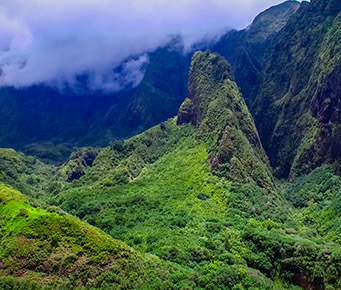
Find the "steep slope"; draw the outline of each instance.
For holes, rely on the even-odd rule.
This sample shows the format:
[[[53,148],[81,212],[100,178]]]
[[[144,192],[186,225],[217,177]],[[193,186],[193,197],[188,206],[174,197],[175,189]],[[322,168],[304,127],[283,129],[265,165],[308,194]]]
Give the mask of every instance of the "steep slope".
[[[211,49],[217,52],[226,58],[231,64],[236,81],[248,105],[251,106],[259,91],[262,79],[261,74],[272,55],[274,38],[286,24],[292,15],[296,12],[300,5],[298,1],[285,1],[284,3],[271,7],[257,16],[251,25],[246,29],[239,31],[231,31],[222,37]]]
[[[190,63],[191,53],[183,54],[181,44],[181,39],[175,39],[173,44],[158,50],[151,54],[150,58],[150,62],[146,70],[144,78],[139,86],[134,93],[126,107],[117,107],[117,111],[110,111],[103,122],[111,126],[112,137],[126,137],[134,135],[143,131],[171,117],[175,116],[186,95],[187,86],[188,70]],[[121,134],[114,134],[119,129]]]
[[[178,124],[190,123],[198,127],[197,138],[211,141],[210,156],[210,161],[212,169],[215,173],[221,176],[229,176],[236,179],[240,182],[254,182],[261,187],[272,188],[273,184],[267,158],[263,150],[253,119],[237,86],[233,79],[230,66],[225,59],[218,55],[214,54],[198,52],[194,55],[190,69],[189,84],[189,93],[188,97],[180,108],[178,119]]]
[[[338,76],[337,66],[341,64],[340,39],[340,17],[341,5],[339,0],[316,0],[309,3],[304,2],[298,10],[276,37],[275,41],[276,45],[271,60],[264,71],[261,90],[253,107],[256,123],[266,151],[277,176],[284,177],[290,175],[301,174],[325,163],[337,161],[339,157],[337,149],[339,145],[339,122],[334,118],[329,121],[330,109],[338,111],[338,96],[335,92]],[[330,99],[332,106],[326,106]]]
[[[0,184],[0,213],[1,217],[0,238],[0,288],[5,289],[18,289],[21,285],[22,289],[40,289],[44,286],[61,289],[68,289],[76,287],[123,289],[144,288],[174,287],[175,283],[183,283],[185,287],[189,272],[173,265],[167,264],[152,256],[140,255],[123,243],[113,239],[96,229],[70,216],[55,209],[55,212],[34,207],[27,198],[15,190]]]

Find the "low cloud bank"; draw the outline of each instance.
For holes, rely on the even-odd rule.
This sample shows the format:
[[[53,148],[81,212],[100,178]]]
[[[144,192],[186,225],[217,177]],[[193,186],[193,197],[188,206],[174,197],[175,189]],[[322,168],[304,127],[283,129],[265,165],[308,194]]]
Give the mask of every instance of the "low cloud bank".
[[[93,90],[102,90],[108,92],[118,91],[127,86],[137,86],[142,79],[148,59],[147,53],[167,44],[174,35],[182,35],[185,49],[206,37],[218,35],[229,27],[240,29],[248,25],[259,12],[283,1],[259,0],[245,0],[237,2],[233,0],[146,0],[66,0],[2,0],[0,6],[0,86],[26,87],[38,84],[44,84],[59,87],[65,85],[77,87],[77,75],[88,75],[88,87]],[[121,66],[120,72],[115,72],[114,68]]]

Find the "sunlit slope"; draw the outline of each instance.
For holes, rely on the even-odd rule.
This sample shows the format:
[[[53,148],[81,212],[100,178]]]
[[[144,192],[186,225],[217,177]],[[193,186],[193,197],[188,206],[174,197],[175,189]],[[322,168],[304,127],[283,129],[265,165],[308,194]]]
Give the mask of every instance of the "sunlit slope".
[[[187,279],[188,273],[179,268],[161,262],[158,258],[146,255],[140,255],[123,243],[113,239],[102,232],[56,209],[42,209],[31,204],[27,198],[17,191],[4,185],[0,185],[0,269],[0,287],[24,287],[57,286],[67,289],[71,287],[120,288],[156,288],[167,285],[171,288],[174,282],[181,283],[182,279]]]

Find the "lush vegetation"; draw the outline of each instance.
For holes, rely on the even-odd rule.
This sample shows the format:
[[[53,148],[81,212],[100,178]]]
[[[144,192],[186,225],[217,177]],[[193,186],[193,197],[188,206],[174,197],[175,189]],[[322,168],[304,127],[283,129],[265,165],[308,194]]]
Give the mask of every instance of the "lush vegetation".
[[[190,116],[182,125],[177,125],[176,117],[128,140],[111,142],[110,146],[101,151],[91,148],[76,151],[62,167],[36,187],[39,195],[29,195],[44,204],[45,210],[33,207],[27,199],[12,189],[3,186],[1,235],[3,270],[3,285],[15,285],[21,281],[54,287],[58,285],[95,287],[159,288],[248,289],[289,289],[298,286],[308,289],[334,289],[340,287],[341,259],[339,204],[340,178],[335,175],[331,167],[323,167],[289,185],[285,183],[275,184],[251,116],[232,78],[228,64],[217,55],[207,52],[195,54],[190,74],[190,93],[193,108],[178,113]],[[4,150],[3,155],[12,154],[5,168],[27,160],[20,167],[22,173],[13,174],[13,186],[27,186],[23,177],[31,171],[36,174],[43,164],[21,154]],[[59,208],[102,230],[105,234],[62,212]],[[26,259],[12,251],[17,247],[25,252]],[[72,275],[76,268],[79,275]]]
[[[0,184],[0,212],[1,216],[0,233],[0,288],[5,289],[39,289],[43,286],[49,288],[67,289],[86,286],[90,288],[120,288],[125,289],[130,288],[149,288],[149,289],[174,287],[174,283],[185,286],[189,281],[190,272],[160,261],[155,257],[144,255],[140,255],[123,243],[113,239],[96,229],[70,216],[55,208],[41,209],[32,205],[27,198],[13,189]]]
[[[88,148],[76,149],[62,166],[44,164],[32,157],[7,149],[0,149],[0,289],[71,289],[133,289],[341,289],[341,231],[340,102],[338,89],[340,54],[340,1],[315,0],[310,4],[304,2],[290,20],[299,5],[292,2],[274,8],[259,16],[249,30],[233,32],[219,43],[235,41],[245,48],[237,58],[244,61],[231,67],[223,57],[208,51],[195,53],[189,70],[188,96],[179,109],[178,116],[126,140],[114,140],[104,149]],[[161,49],[152,55],[157,60],[148,67],[144,81],[127,100],[128,116],[120,115],[135,133],[150,126],[163,115],[163,109],[154,112],[163,101],[165,108],[175,109],[183,91],[182,82],[176,87],[172,85],[188,75],[180,68],[181,79],[174,75],[182,58],[178,51]],[[260,133],[232,74],[233,69],[237,74],[237,83],[250,74],[256,77],[247,91],[249,104],[258,93],[253,109]],[[111,132],[98,131],[99,139],[121,134],[120,128],[114,126]],[[160,72],[165,66],[165,55],[171,58],[164,74],[169,74],[170,83]],[[37,145],[44,147],[47,158],[54,146],[45,144]],[[246,57],[253,71],[242,69]],[[276,181],[272,172],[278,176],[291,178]],[[141,112],[133,114],[134,106],[142,108]],[[267,22],[272,26],[263,29],[261,24]],[[58,156],[66,149],[59,145]],[[264,83],[258,95],[261,78]],[[269,48],[260,52],[264,44]],[[31,145],[33,152],[38,147]]]
[[[0,253],[1,268],[0,273],[0,287],[6,289],[38,289],[42,287],[50,289],[68,289],[76,287],[82,287],[106,289],[118,288],[127,289],[137,288],[148,289],[192,288],[199,287],[209,289],[213,287],[242,289],[252,287],[262,289],[272,289],[272,282],[257,271],[249,269],[244,262],[230,265],[215,259],[211,257],[206,263],[201,263],[199,272],[167,262],[161,260],[154,256],[138,254],[126,245],[111,238],[98,230],[87,225],[55,208],[40,209],[32,205],[29,200],[17,191],[6,186],[0,185],[0,212],[1,216],[0,239],[1,248]],[[190,252],[195,259],[195,264],[199,263],[207,253],[199,248],[193,248]],[[179,240],[167,254],[167,249],[163,249],[164,260],[173,260],[175,253],[180,250],[174,246],[183,243]],[[150,241],[156,242],[159,234],[155,231],[153,236],[149,236]],[[135,237],[134,244],[138,245],[142,239]],[[175,221],[174,227],[181,226],[181,221]]]
[[[339,287],[338,274],[341,270],[341,249],[338,238],[340,234],[338,225],[340,208],[336,202],[339,198],[340,178],[335,175],[330,167],[321,168],[284,189],[284,195],[293,206],[253,185],[241,185],[213,175],[207,162],[208,154],[205,145],[197,145],[194,137],[186,137],[173,149],[169,148],[156,161],[145,165],[137,177],[123,181],[117,174],[111,177],[112,183],[108,185],[98,181],[87,185],[86,177],[94,178],[90,172],[70,184],[64,181],[66,189],[50,200],[50,204],[57,204],[67,211],[100,228],[112,236],[125,242],[139,252],[154,255],[136,254],[132,249],[53,207],[36,208],[28,199],[11,188],[1,186],[1,237],[2,287],[16,287],[24,289],[45,286],[66,288],[84,285],[91,287],[123,287],[170,288],[182,287],[195,288],[275,289],[290,288],[294,284],[313,289],[321,286],[332,289]],[[101,153],[107,156],[122,148],[116,144]],[[173,121],[165,124],[165,128],[176,127]],[[194,131],[186,126],[182,128],[187,134]],[[132,278],[135,274],[141,277],[138,283]],[[137,139],[145,140],[143,134]],[[161,128],[151,129],[160,132]],[[75,269],[79,274],[73,275]]]
[[[325,166],[315,170],[308,175],[300,178],[285,190],[284,195],[297,210],[295,213],[295,218],[299,220],[307,227],[313,229],[312,233],[315,237],[319,235],[325,238],[326,240],[341,244],[341,218],[340,220],[341,205],[340,201],[341,195],[341,178],[335,174],[330,166]]]
[[[328,78],[340,63],[340,18],[341,6],[339,0],[317,0],[310,3],[303,2],[298,10],[275,38],[271,55],[271,59],[262,73],[262,83],[256,100],[252,107],[255,120],[264,146],[276,176],[282,178],[304,174],[324,163],[333,163],[339,159],[338,148],[333,147],[335,143],[340,145],[339,132],[340,119],[331,121],[323,121],[330,113],[339,111],[339,98],[325,88],[330,87],[338,87],[339,82],[336,77],[333,83],[328,82]],[[316,114],[316,111],[321,111],[322,115]],[[325,100],[316,102],[316,98]],[[329,103],[328,110],[323,109]]]
[[[247,278],[250,284],[243,284],[240,273],[234,277],[235,282],[262,289],[262,283],[268,280],[269,287],[286,288],[291,283],[306,287],[317,287],[321,285],[333,287],[340,286],[336,275],[341,271],[341,247],[335,244],[325,244],[321,234],[316,231],[315,226],[304,221],[305,211],[296,211],[280,199],[253,185],[234,184],[211,174],[207,163],[208,153],[204,146],[193,146],[194,139],[185,141],[175,150],[166,154],[153,164],[146,167],[136,179],[107,187],[100,183],[68,190],[59,194],[52,203],[102,229],[112,236],[124,241],[139,251],[157,255],[163,260],[169,261],[185,267],[189,267],[200,276],[199,283],[204,288],[211,288],[216,278],[220,282],[230,271],[230,267],[251,276]],[[295,184],[286,191],[297,192]],[[338,178],[329,171],[332,179]],[[224,283],[217,288],[224,288]],[[321,188],[322,193],[327,188]]]
[[[52,177],[56,170],[54,167],[44,164],[36,159],[32,157],[26,156],[22,153],[17,152],[11,149],[0,149],[0,182],[14,187],[18,189],[28,196],[36,198],[40,198],[44,196],[44,188],[46,185],[48,180]]]
[[[241,182],[250,183],[254,183],[270,190],[273,186],[272,177],[267,158],[261,144],[253,119],[237,86],[233,79],[230,66],[225,59],[216,54],[211,54],[208,52],[197,52],[192,59],[189,78],[189,96],[184,103],[193,102],[192,110],[187,109],[185,114],[180,107],[178,118],[178,123],[190,123],[198,126],[196,136],[197,140],[205,143],[209,148],[211,168],[217,175]]]

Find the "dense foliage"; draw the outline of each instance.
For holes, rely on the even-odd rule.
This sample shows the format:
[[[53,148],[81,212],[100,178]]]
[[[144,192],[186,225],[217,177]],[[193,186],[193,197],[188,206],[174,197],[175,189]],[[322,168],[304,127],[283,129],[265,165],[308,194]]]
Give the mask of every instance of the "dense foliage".
[[[42,285],[50,289],[67,289],[86,286],[90,288],[112,289],[112,287],[124,289],[130,288],[143,288],[174,287],[175,283],[181,284],[183,280],[188,280],[189,272],[178,267],[162,262],[154,256],[140,255],[123,243],[113,239],[96,229],[56,209],[51,208],[44,210],[33,206],[28,199],[14,189],[0,185],[0,212],[1,216],[0,231],[0,288],[5,289],[40,289]]]
[[[340,0],[316,0],[301,4],[291,1],[266,11],[258,17],[250,28],[240,32],[231,31],[215,46],[233,59],[232,68],[221,55],[207,51],[194,53],[188,76],[188,95],[180,107],[178,116],[126,140],[113,139],[108,147],[100,149],[89,147],[75,150],[61,166],[49,165],[9,149],[0,149],[0,289],[68,289],[72,288],[99,289],[290,289],[341,289],[341,195],[340,66]],[[152,61],[140,86],[127,95],[126,103],[112,107],[103,122],[112,121],[120,105],[125,109],[108,133],[101,124],[92,128],[84,138],[103,140],[129,131],[136,133],[168,116],[163,110],[175,111],[180,104],[187,74],[178,64],[185,59],[177,51],[167,47],[152,54],[158,62]],[[39,152],[49,160],[53,151],[61,161],[69,151],[61,144],[55,152],[53,143],[30,144],[30,150]],[[257,94],[252,110],[257,118],[255,123],[247,105],[252,103]],[[247,95],[246,102],[237,86],[243,81],[242,89]],[[244,81],[250,74],[253,78],[247,88]],[[235,43],[234,49],[227,49],[227,43]],[[279,176],[291,178],[276,180],[272,174]]]
[[[65,287],[83,286],[96,288],[115,287],[137,288],[270,289],[293,289],[298,286],[308,289],[333,289],[341,287],[338,276],[341,271],[340,219],[339,194],[341,182],[330,167],[323,167],[289,185],[275,184],[251,116],[232,78],[228,64],[218,55],[207,52],[194,54],[190,73],[189,96],[194,105],[190,116],[196,120],[177,125],[176,117],[128,140],[111,142],[110,146],[101,151],[91,148],[76,151],[63,166],[54,172],[52,167],[10,150],[0,152],[5,163],[1,170],[16,169],[10,180],[13,186],[37,190],[38,194],[30,194],[38,203],[53,205],[53,208],[37,204],[35,208],[24,196],[10,188],[3,186],[1,192],[1,224],[2,262],[1,283],[7,287],[15,285],[52,286],[61,285]],[[26,175],[39,174],[43,167],[51,173],[38,184],[27,185]],[[62,212],[59,208],[102,230],[105,234]],[[14,254],[15,247],[21,249]],[[123,241],[118,242],[108,236]]]
[[[11,149],[0,149],[0,182],[14,187],[21,191],[28,196],[36,198],[42,197],[43,193],[43,188],[46,186],[48,179],[52,177],[56,170],[56,169],[51,166],[44,164],[36,159],[30,156],[26,156],[22,153],[19,153]]]
[[[329,110],[340,110],[339,97],[335,96],[329,91],[324,89],[329,76],[340,63],[340,45],[341,41],[340,28],[340,19],[341,5],[339,0],[317,0],[310,3],[303,2],[300,8],[290,19],[285,27],[279,32],[274,41],[274,47],[271,60],[262,74],[263,78],[260,91],[253,106],[254,117],[264,146],[276,175],[280,177],[285,177],[303,174],[325,163],[333,163],[340,157],[334,144],[340,144],[340,120],[324,123],[322,118],[311,112],[318,111],[329,113],[321,108],[330,102]],[[320,94],[325,102],[312,102]],[[327,86],[337,86],[337,77],[333,84],[327,84]]]

